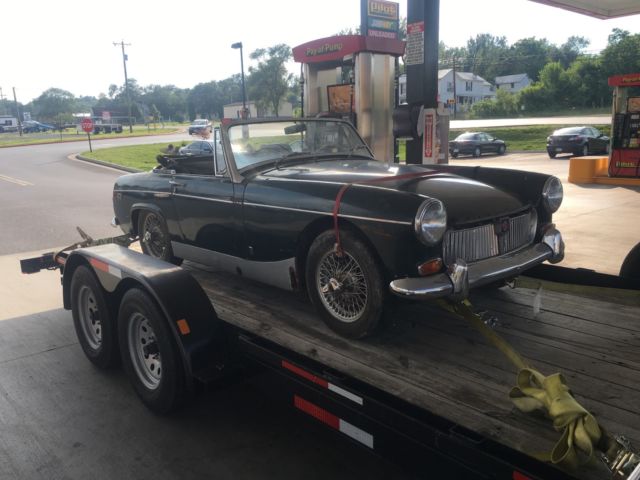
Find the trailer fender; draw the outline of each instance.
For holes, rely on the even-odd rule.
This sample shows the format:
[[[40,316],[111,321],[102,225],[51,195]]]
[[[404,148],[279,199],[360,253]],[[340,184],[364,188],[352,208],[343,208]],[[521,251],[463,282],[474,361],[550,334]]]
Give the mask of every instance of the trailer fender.
[[[227,361],[231,345],[225,324],[219,320],[212,304],[200,285],[187,271],[173,265],[114,244],[79,249],[71,252],[64,265],[63,284],[64,308],[71,309],[70,286],[74,271],[80,265],[88,265],[93,270],[106,294],[111,309],[117,313],[122,298],[127,291],[134,287],[142,288],[153,298],[163,313],[181,355],[187,378],[210,379],[212,371],[220,372]]]

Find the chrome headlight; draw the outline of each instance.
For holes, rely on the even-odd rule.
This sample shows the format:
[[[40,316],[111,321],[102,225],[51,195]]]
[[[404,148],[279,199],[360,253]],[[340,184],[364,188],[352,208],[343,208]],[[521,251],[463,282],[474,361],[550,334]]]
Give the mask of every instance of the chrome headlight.
[[[432,246],[440,242],[446,230],[447,224],[447,217],[444,205],[438,200],[430,198],[422,203],[418,209],[414,223],[414,227],[417,238],[424,244],[428,246]]]
[[[557,212],[563,200],[563,188],[559,179],[552,176],[545,182],[542,193],[543,201],[545,208],[551,213]]]

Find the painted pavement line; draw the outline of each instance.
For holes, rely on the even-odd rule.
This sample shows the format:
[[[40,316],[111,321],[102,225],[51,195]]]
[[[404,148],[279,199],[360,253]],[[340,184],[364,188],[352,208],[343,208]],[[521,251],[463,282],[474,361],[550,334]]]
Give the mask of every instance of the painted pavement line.
[[[2,180],[22,186],[33,186],[35,185],[27,181],[18,179],[0,174],[0,180]]]

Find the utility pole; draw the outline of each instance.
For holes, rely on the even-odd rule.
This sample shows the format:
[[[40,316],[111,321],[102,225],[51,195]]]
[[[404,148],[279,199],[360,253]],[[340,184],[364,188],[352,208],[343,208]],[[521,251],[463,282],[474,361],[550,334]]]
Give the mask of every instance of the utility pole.
[[[20,116],[19,108],[16,95],[15,88],[16,87],[12,87],[13,89],[13,94],[16,111],[16,115],[18,123],[18,126],[19,136],[22,136],[23,134],[22,122]]]
[[[113,46],[121,46],[122,52],[124,72],[125,82],[125,89],[127,98],[128,110],[128,120],[130,133],[132,133],[132,122],[131,124],[132,109],[130,93],[129,88],[127,72],[127,67],[126,63],[128,58],[125,52],[125,46],[131,46],[131,44],[126,43],[126,45],[123,40],[120,42],[113,42]]]
[[[456,57],[454,54],[453,59],[453,84],[454,114],[454,119],[456,119],[457,113],[457,98],[456,77]]]
[[[5,96],[4,96],[2,91],[2,87],[0,87],[0,102],[1,104],[2,102],[3,106],[0,110],[3,114],[5,109],[4,105],[4,103]]]

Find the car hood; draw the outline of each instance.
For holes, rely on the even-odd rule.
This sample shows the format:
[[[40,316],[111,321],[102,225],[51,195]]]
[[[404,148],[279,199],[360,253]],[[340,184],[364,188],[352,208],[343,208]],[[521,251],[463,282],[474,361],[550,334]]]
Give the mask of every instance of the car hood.
[[[384,188],[405,192],[410,195],[436,198],[443,202],[446,208],[450,224],[455,225],[467,224],[511,214],[521,211],[529,206],[526,202],[511,193],[473,179],[439,170],[435,167],[390,165],[379,161],[346,159],[342,160],[321,161],[282,167],[264,172],[259,176],[265,179],[277,177],[312,182],[343,184],[348,183],[366,183]],[[469,167],[469,177],[473,174],[474,167]]]

